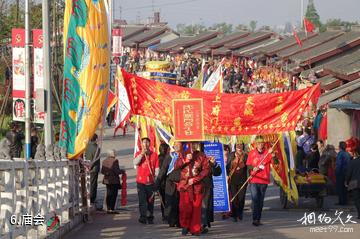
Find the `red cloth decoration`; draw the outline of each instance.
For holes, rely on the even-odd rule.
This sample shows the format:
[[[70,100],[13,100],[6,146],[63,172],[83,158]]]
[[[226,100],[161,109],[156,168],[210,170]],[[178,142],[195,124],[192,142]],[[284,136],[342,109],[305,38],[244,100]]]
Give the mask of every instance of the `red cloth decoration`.
[[[324,140],[328,139],[327,138],[327,115],[325,114],[322,119],[320,125],[319,129],[318,130],[318,135],[319,139]]]
[[[126,206],[127,204],[127,184],[126,179],[127,181],[127,176],[125,172],[123,175],[122,173],[122,180],[121,197],[121,206]]]
[[[357,147],[358,147],[359,143],[359,140],[357,138],[353,137],[352,137],[344,142],[346,142],[346,150],[350,152],[355,152]]]
[[[265,134],[272,134],[275,132],[281,132],[294,130],[309,101],[316,103],[320,93],[320,84],[315,86],[301,90],[271,94],[222,94],[186,88],[149,80],[133,75],[122,70],[125,86],[129,99],[132,115],[139,115],[159,120],[166,124],[170,124],[174,127],[173,111],[172,103],[174,99],[202,99],[203,103],[203,112],[204,128],[204,133],[214,135],[242,135]]]
[[[300,39],[295,30],[293,31],[293,35],[296,41],[299,46],[302,46],[302,43]]]
[[[315,28],[315,25],[310,21],[306,18],[304,18],[304,25],[306,32],[314,33],[313,32]]]

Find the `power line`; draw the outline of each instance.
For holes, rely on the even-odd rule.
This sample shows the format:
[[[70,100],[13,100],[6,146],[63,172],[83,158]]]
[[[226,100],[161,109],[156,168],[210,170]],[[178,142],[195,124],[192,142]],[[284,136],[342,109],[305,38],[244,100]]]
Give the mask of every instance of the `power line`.
[[[172,6],[182,4],[189,3],[197,1],[200,1],[198,0],[187,0],[183,1],[169,3],[157,4],[146,5],[137,7],[126,8],[122,10],[135,10],[142,9],[151,8],[155,9],[153,8],[157,7]]]

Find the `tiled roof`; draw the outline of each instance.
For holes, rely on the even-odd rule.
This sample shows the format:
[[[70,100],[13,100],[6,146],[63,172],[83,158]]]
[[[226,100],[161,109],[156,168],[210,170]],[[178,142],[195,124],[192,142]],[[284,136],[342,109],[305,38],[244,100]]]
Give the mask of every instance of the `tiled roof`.
[[[258,31],[260,32],[256,32],[252,33],[249,35],[236,41],[230,43],[223,45],[229,49],[234,50],[247,45],[261,41],[269,38],[274,35],[274,34],[275,33],[266,31],[267,32]]]
[[[211,39],[216,38],[219,34],[218,32],[210,31],[202,33],[201,33],[191,38],[189,38],[189,40],[185,42],[177,44],[176,46],[171,48],[170,51],[174,52],[178,52],[190,47],[201,43]]]
[[[168,30],[168,28],[166,27],[153,27],[155,28],[151,28],[142,33],[128,39],[123,42],[123,45],[126,47],[132,47],[136,46],[137,43],[140,43],[149,40],[158,36],[162,34]]]
[[[231,50],[226,47],[221,47],[213,50],[213,55],[226,55],[232,52],[231,51]]]
[[[317,79],[317,82],[320,83],[321,89],[328,90],[334,89],[335,88],[341,85],[342,82],[333,76],[332,75],[328,75]]]
[[[124,41],[138,34],[140,34],[146,30],[148,28],[144,26],[138,26],[127,27],[125,26],[121,28],[123,33],[123,35],[122,40]]]
[[[222,38],[223,37],[215,37],[217,38],[210,39],[206,41],[200,43],[192,46],[186,49],[185,52],[193,53],[196,52],[200,52],[200,50],[204,48],[209,46],[210,45],[214,42],[220,41],[218,40]]]
[[[284,38],[278,42],[268,46],[263,47],[260,51],[269,56],[275,55],[274,54],[277,52],[292,46],[297,45],[297,43],[294,37],[295,36],[289,36]],[[298,33],[297,33],[299,37],[302,41],[305,39],[310,39],[318,34],[316,33],[306,35],[304,32],[300,32]]]
[[[161,34],[156,37],[152,38],[139,44],[139,48],[147,48],[151,46],[153,46],[160,43],[162,39],[163,38],[169,34],[170,33],[165,32]]]
[[[278,39],[274,39],[270,38],[271,39],[266,39],[262,41],[251,44],[240,49],[234,52],[234,55],[239,56],[251,56],[259,52],[262,47],[268,45],[272,44],[279,41]]]
[[[225,45],[226,44],[237,40],[247,36],[251,33],[249,32],[243,31],[239,31],[225,36],[210,44],[209,45],[210,48],[218,48]]]
[[[348,32],[339,37],[318,46],[314,48],[309,51],[299,53],[292,56],[289,58],[293,61],[303,65],[310,64],[320,61],[333,56],[340,53],[348,51],[353,48],[360,45],[360,32]]]
[[[173,47],[178,46],[176,45],[181,44],[187,42],[194,37],[186,36],[182,36],[178,38],[164,43],[160,43],[154,50],[156,51],[163,52],[168,51]]]
[[[336,38],[344,34],[344,32],[325,32],[306,40],[305,39],[302,43],[302,47],[297,44],[277,52],[276,55],[277,55],[282,58],[287,58],[297,53],[302,52],[311,51],[311,49],[317,46]]]
[[[336,73],[339,77],[343,77],[343,79],[352,80],[356,78],[360,77],[360,75],[355,73],[360,73],[360,49],[350,54],[344,56],[330,63],[325,65],[324,68],[325,72],[329,72]]]

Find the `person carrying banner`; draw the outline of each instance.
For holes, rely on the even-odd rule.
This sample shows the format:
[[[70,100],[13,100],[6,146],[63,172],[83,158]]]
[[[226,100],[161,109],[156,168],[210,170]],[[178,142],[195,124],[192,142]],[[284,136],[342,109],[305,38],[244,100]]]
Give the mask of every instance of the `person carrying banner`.
[[[153,220],[154,218],[153,214],[154,204],[154,199],[155,179],[159,172],[159,164],[158,155],[154,152],[150,150],[150,138],[144,137],[141,141],[142,151],[135,154],[134,164],[137,168],[137,177],[136,177],[138,197],[139,199],[139,205],[140,217],[138,221],[143,224],[153,224]]]
[[[251,179],[249,181],[250,188],[252,200],[253,220],[253,225],[256,226],[262,225],[260,222],[264,200],[267,187],[270,182],[270,168],[271,160],[272,148],[268,150],[265,147],[264,140],[262,136],[256,136],[255,140],[256,144],[256,148],[249,152],[248,157],[246,164],[250,172]]]
[[[230,158],[226,166],[226,168],[228,175],[228,180],[229,190],[231,195],[235,195],[247,180],[247,168],[246,164],[247,160],[247,155],[244,150],[244,144],[236,144],[235,151],[230,154]],[[246,189],[247,185],[246,185],[235,198],[231,205],[231,215],[234,222],[236,222],[243,219],[243,213],[245,202]]]
[[[165,211],[164,213],[166,217],[170,227],[180,226],[179,223],[179,194],[176,188],[176,184],[180,179],[180,169],[174,170],[174,167],[177,160],[183,160],[182,143],[178,141],[174,143],[174,152],[171,152],[169,156],[165,157],[164,162],[162,163],[158,177],[156,181],[157,189],[164,180],[165,182]]]
[[[198,149],[199,147],[199,143],[193,142],[190,149],[185,153],[185,157],[177,160],[174,169],[181,169],[180,180],[177,187],[180,194],[179,211],[179,216],[180,224],[182,228],[182,235],[187,235],[188,231],[194,235],[201,235],[201,212],[203,184],[203,180],[209,173],[209,165],[208,160],[204,154],[197,150],[193,152],[193,148]]]
[[[203,187],[204,187],[203,191],[202,210],[202,233],[207,233],[208,231],[209,230],[205,227],[211,227],[211,222],[214,222],[214,208],[213,203],[214,195],[213,190],[214,186],[213,181],[213,176],[220,176],[222,172],[220,165],[217,163],[214,157],[207,157],[209,161],[208,160],[209,166],[209,172],[208,176],[204,178],[203,183]]]

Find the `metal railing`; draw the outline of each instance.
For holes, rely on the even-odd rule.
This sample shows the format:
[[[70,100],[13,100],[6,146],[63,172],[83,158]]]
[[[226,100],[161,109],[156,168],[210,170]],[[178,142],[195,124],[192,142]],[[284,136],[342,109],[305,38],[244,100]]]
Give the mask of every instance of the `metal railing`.
[[[12,160],[4,160],[0,159],[0,238],[44,238],[55,233],[59,233],[62,229],[72,227],[87,218],[88,214],[88,200],[86,187],[88,179],[81,169],[82,168],[78,161],[70,161],[66,159],[59,161],[50,161],[32,160],[26,161],[22,159]],[[54,225],[47,225],[54,217],[55,213],[60,220],[60,227],[53,231],[48,230]]]

